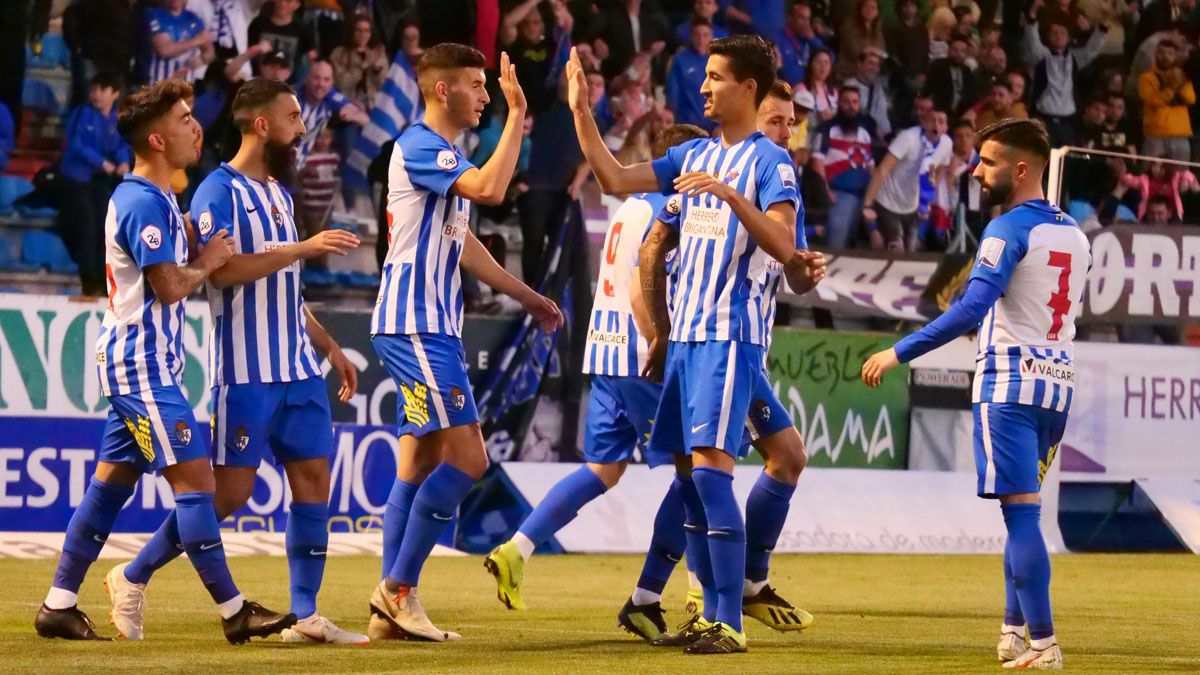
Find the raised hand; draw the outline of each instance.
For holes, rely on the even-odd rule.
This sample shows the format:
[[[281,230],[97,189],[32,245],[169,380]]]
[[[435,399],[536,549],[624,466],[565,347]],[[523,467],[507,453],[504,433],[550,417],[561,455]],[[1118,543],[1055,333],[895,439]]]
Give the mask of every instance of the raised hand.
[[[523,114],[527,108],[526,98],[516,76],[515,65],[511,63],[507,52],[501,52],[499,83],[506,100],[510,113],[515,112]]]
[[[346,256],[350,250],[357,248],[360,244],[358,237],[352,233],[344,230],[330,229],[319,233],[300,243],[301,259],[308,259],[331,253],[342,256]]]
[[[568,85],[568,103],[572,111],[578,113],[590,110],[588,95],[588,86],[583,67],[576,48],[572,47],[565,71]]]
[[[713,175],[702,171],[695,171],[679,175],[674,181],[675,191],[686,195],[711,194],[724,201],[728,201],[732,197],[733,189]]]

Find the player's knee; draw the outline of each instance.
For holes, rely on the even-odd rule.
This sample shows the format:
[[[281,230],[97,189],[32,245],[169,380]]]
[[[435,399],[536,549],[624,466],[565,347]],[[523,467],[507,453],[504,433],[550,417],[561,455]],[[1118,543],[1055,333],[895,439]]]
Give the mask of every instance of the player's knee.
[[[474,478],[478,479],[485,473],[489,465],[489,461],[478,423],[458,427],[454,427],[448,430],[447,437],[443,439],[443,445],[442,460]]]
[[[169,466],[163,469],[162,474],[167,480],[176,494],[202,492],[213,494],[217,491],[212,467],[208,458],[199,458]]]
[[[593,471],[605,486],[606,490],[612,489],[619,481],[623,475],[627,467],[627,462],[622,461],[613,463],[604,464],[588,463],[589,469]]]

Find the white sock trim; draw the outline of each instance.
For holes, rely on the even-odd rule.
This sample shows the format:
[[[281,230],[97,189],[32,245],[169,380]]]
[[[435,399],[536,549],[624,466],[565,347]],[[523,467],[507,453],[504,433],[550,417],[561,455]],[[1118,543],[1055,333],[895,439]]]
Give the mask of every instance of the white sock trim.
[[[517,532],[513,537],[511,541],[515,544],[526,563],[531,557],[536,547],[534,542],[521,532]]]
[[[651,591],[640,588],[635,588],[632,595],[632,601],[634,605],[640,606],[649,605],[661,601],[662,595]]]
[[[223,619],[229,619],[238,613],[245,601],[244,596],[239,593],[233,598],[224,602],[216,604]]]
[[[1031,648],[1037,651],[1044,651],[1057,643],[1056,636],[1053,634],[1045,638],[1035,640],[1031,640]]]
[[[47,607],[51,609],[66,609],[77,605],[77,593],[51,586],[44,602]]]
[[[1001,633],[1014,633],[1024,637],[1026,633],[1026,624],[1016,625],[1010,625],[1002,622]]]
[[[759,581],[755,582],[748,579],[744,579],[743,597],[747,597],[755,595],[768,585],[768,580]]]

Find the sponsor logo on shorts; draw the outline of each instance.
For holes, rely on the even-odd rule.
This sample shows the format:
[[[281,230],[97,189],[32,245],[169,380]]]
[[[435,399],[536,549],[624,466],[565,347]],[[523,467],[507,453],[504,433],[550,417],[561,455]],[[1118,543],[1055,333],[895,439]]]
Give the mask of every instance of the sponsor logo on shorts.
[[[178,420],[174,428],[175,430],[175,436],[182,445],[189,445],[192,438],[192,429],[184,420]]]
[[[124,423],[131,434],[134,438],[136,444],[147,462],[154,462],[155,454],[151,437],[150,422],[148,418],[138,415],[134,421],[127,418],[123,418]]]
[[[250,440],[248,432],[245,426],[238,426],[234,431],[233,446],[236,451],[240,452],[245,450]]]
[[[411,389],[404,383],[399,384],[404,398],[404,413],[408,421],[421,428],[430,422],[427,399],[428,387],[420,382],[414,381]]]
[[[451,388],[450,393],[450,402],[455,408],[457,410],[461,411],[465,405],[465,393],[458,387],[456,386]]]

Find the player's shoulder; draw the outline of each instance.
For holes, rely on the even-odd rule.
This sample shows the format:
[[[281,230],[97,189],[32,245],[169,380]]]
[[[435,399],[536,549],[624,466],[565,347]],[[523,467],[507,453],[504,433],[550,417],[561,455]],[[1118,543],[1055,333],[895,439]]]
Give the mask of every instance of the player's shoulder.
[[[134,178],[127,178],[116,187],[111,198],[119,213],[163,211],[169,209],[169,203],[164,193],[154,186],[142,180]]]
[[[453,151],[451,144],[423,123],[419,121],[405,129],[398,137],[395,144],[396,151],[402,153],[404,157],[410,157],[417,156],[423,153],[436,152],[447,150]]]
[[[649,205],[653,212],[656,214],[662,209],[672,195],[666,195],[655,192],[641,193],[632,196],[631,199],[636,199]]]
[[[756,132],[756,134],[752,141],[754,146],[754,151],[757,156],[765,160],[776,161],[774,160],[786,161],[790,161],[790,157],[785,149],[769,139],[760,132]]]

